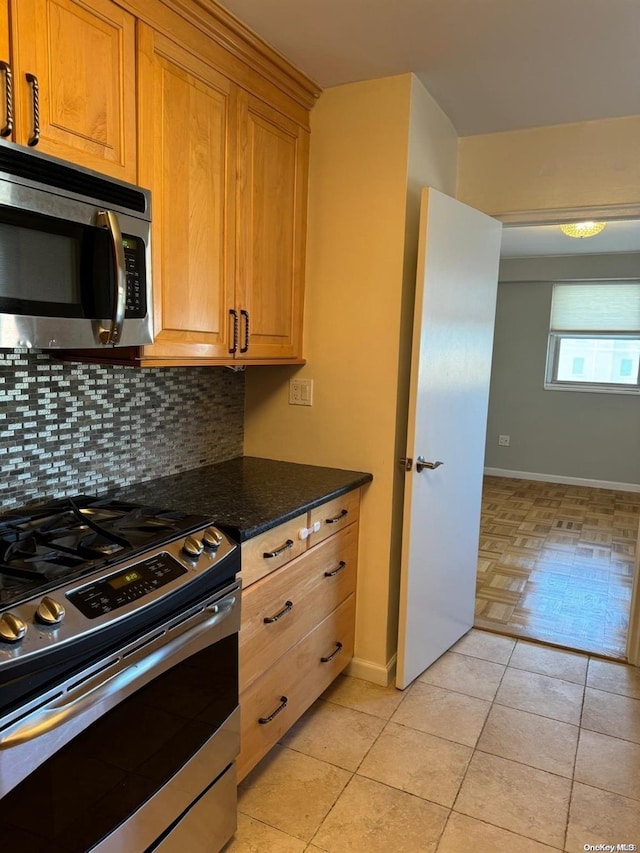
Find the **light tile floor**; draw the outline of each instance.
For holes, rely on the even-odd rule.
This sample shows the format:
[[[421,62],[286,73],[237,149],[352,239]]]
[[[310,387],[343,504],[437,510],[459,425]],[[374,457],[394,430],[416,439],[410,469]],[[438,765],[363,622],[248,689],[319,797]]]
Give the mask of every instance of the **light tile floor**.
[[[476,626],[518,637],[526,637],[570,648],[620,659],[625,655],[640,506],[640,494],[551,483],[486,476],[484,480],[476,596]]]
[[[224,853],[302,853],[307,850],[340,853],[540,853],[584,851],[584,844],[640,844],[640,670],[621,664],[473,629],[403,692],[342,675],[239,787],[239,830]]]

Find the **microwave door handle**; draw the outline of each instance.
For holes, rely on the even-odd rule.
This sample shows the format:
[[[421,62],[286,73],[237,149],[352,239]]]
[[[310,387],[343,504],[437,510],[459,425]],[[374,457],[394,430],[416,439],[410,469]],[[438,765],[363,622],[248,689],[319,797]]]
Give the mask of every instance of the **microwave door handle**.
[[[114,308],[110,329],[101,329],[99,333],[100,341],[105,345],[115,345],[119,342],[123,324],[126,305],[126,271],[123,241],[117,216],[113,211],[104,210],[97,213],[97,226],[107,228],[110,236],[115,275],[113,283],[114,289]]]

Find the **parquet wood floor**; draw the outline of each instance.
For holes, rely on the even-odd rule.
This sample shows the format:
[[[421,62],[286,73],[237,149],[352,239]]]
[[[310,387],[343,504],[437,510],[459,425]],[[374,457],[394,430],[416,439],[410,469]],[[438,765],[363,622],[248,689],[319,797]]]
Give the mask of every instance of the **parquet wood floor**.
[[[550,483],[487,476],[484,480],[476,596],[476,627],[620,659],[625,657],[626,642],[640,507],[640,494]]]

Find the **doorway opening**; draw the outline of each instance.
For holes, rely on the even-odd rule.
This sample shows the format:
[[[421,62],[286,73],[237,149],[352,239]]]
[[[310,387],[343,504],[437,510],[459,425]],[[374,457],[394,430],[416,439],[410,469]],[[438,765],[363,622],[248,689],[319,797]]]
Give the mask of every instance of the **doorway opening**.
[[[504,229],[488,423],[477,582],[475,626],[618,659],[626,658],[640,512],[640,473],[636,453],[640,419],[637,395],[589,393],[544,388],[552,283],[559,281],[625,280],[640,279],[640,221],[611,222],[596,239],[578,240],[562,237],[556,225],[518,226]]]
[[[521,479],[485,476],[476,597],[475,626],[621,660],[625,659],[638,525],[640,521],[640,494],[606,489]]]

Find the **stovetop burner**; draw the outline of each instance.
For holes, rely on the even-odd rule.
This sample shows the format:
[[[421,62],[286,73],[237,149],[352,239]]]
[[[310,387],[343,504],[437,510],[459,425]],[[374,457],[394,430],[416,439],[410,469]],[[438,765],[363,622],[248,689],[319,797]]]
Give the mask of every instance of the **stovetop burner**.
[[[86,574],[104,565],[108,565],[185,535],[209,522],[207,517],[153,507],[134,505],[112,500],[82,495],[75,497],[54,501],[41,506],[0,516],[0,607],[28,598],[35,592],[43,592],[65,582]]]

